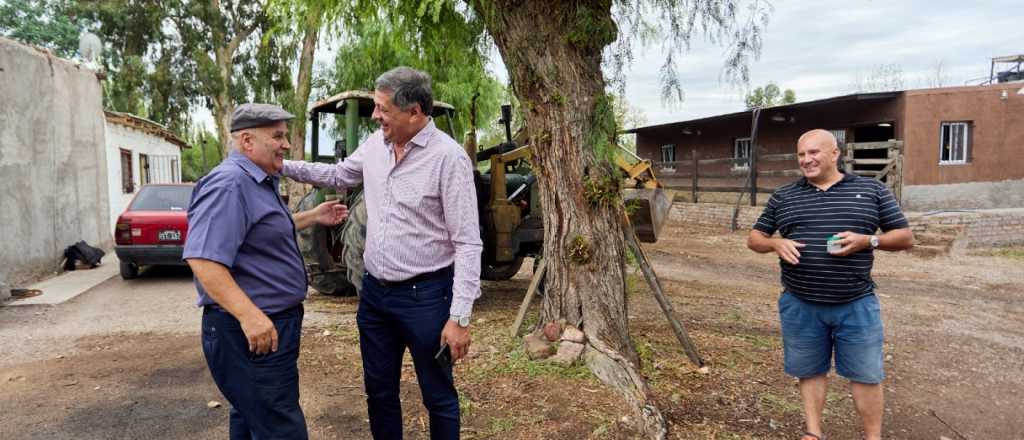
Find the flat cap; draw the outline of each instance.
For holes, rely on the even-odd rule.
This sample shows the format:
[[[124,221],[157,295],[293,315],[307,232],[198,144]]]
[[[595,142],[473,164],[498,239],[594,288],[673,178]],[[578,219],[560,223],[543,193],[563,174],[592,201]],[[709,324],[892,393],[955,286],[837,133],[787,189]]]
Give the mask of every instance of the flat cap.
[[[276,105],[260,103],[246,103],[237,106],[232,114],[230,131],[233,132],[249,128],[266,126],[281,121],[292,120],[295,116]]]

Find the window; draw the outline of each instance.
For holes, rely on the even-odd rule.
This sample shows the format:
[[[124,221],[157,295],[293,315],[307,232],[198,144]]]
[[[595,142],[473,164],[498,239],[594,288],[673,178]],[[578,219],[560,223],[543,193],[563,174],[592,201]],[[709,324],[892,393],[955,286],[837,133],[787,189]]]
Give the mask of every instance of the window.
[[[132,153],[128,150],[120,149],[121,180],[122,192],[126,194],[130,194],[134,192],[134,186],[132,162]]]
[[[661,147],[662,153],[662,162],[676,162],[675,148],[675,144],[666,144]]]
[[[963,164],[967,162],[970,138],[970,122],[941,122],[940,149],[940,164]]]
[[[837,145],[842,152],[844,150],[846,141],[846,129],[831,129],[833,130],[828,130],[835,138],[837,142]]]
[[[171,183],[181,183],[179,172],[179,166],[177,158],[171,158]]]
[[[747,138],[737,138],[734,142],[734,152],[733,159],[748,159],[748,162],[738,163],[734,163],[733,168],[749,168],[749,162],[751,146],[751,138]]]
[[[141,154],[139,155],[140,175],[140,183],[144,185],[151,183],[150,164],[148,155]]]

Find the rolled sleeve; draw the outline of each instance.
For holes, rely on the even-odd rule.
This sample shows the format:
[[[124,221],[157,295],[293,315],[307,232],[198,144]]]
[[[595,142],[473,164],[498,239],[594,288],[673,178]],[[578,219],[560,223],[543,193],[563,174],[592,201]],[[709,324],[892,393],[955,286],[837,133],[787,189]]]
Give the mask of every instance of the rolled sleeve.
[[[480,279],[482,244],[479,227],[479,218],[477,210],[477,197],[473,180],[472,166],[468,157],[464,153],[453,155],[444,169],[441,181],[441,197],[446,227],[455,250],[454,269],[453,299],[450,314],[466,317],[472,313],[473,304],[480,295]]]
[[[362,147],[338,164],[313,163],[302,161],[285,160],[281,174],[296,181],[320,187],[341,188],[349,188],[357,186],[363,182],[363,160]]]
[[[188,210],[188,233],[183,252],[183,259],[195,258],[215,261],[229,268],[233,266],[240,247],[243,243],[249,227],[244,208],[244,202],[233,186],[215,183],[196,190]]]

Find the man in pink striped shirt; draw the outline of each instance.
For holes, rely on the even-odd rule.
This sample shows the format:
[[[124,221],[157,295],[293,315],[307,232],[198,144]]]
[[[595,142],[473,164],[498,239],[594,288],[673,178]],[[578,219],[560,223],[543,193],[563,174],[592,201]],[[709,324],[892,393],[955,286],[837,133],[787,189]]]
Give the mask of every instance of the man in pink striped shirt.
[[[430,412],[431,439],[459,439],[459,405],[452,374],[452,364],[467,353],[470,342],[469,321],[473,303],[480,294],[481,243],[472,162],[458,143],[436,127],[431,117],[433,101],[429,74],[401,66],[381,75],[375,83],[373,119],[381,126],[349,158],[335,165],[285,161],[282,174],[295,180],[323,187],[347,188],[363,184],[368,220],[364,262],[366,270],[357,317],[371,430],[375,439],[401,439],[402,423],[399,389],[402,357],[406,348],[410,349],[426,409]]]

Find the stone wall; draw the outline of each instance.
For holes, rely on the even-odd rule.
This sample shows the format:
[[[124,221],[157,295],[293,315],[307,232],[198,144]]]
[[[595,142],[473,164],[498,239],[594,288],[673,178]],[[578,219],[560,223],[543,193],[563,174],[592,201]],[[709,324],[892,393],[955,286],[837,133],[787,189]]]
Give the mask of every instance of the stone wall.
[[[3,188],[0,192],[0,285],[5,285],[4,290],[18,287],[57,271],[65,248],[82,239],[97,247],[110,248],[112,236],[109,230],[106,164],[101,84],[94,72],[41,50],[0,37],[0,175],[3,179]]]

